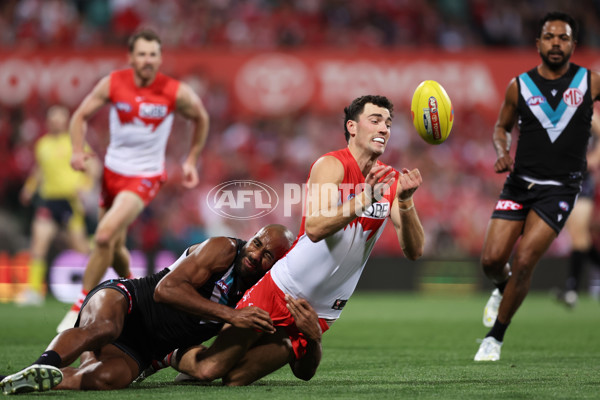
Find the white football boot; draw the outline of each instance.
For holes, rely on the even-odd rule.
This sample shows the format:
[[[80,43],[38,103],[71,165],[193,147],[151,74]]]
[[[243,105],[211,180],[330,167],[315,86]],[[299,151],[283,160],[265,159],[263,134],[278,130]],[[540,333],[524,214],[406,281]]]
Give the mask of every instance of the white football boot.
[[[63,380],[63,375],[59,368],[53,366],[47,365],[34,364],[14,374],[5,377],[0,383],[0,389],[4,395],[32,392],[36,391],[41,392],[47,391],[59,384]]]
[[[498,341],[494,338],[490,336],[483,339],[483,340],[474,358],[474,361],[499,361],[500,357],[501,348],[503,343]]]
[[[499,290],[500,289],[495,289],[492,293],[489,299],[484,308],[483,315],[483,325],[488,328],[493,327],[496,320],[498,314],[498,310],[500,303],[502,299],[502,295]]]

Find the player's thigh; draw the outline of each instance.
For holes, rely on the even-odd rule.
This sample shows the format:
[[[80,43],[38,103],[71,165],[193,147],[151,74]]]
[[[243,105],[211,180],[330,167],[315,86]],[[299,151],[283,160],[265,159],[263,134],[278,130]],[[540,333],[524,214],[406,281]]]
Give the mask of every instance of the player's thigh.
[[[32,226],[32,244],[31,249],[35,256],[40,257],[44,256],[51,243],[58,231],[58,224],[51,218],[35,216]]]
[[[535,212],[531,211],[528,215],[521,240],[517,246],[513,262],[513,274],[515,271],[515,267],[523,266],[527,268],[533,269],[542,256],[547,250],[557,235],[556,231],[551,227]]]
[[[112,205],[104,214],[99,223],[97,231],[100,232],[109,232],[113,235],[128,227],[137,217],[144,208],[144,204],[141,198],[135,193],[127,191],[123,191],[116,196]]]
[[[294,355],[292,347],[287,334],[284,328],[280,327],[275,334],[265,334],[255,344],[223,379],[224,385],[237,386],[248,385],[277,370],[289,363],[293,359]]]
[[[591,241],[591,236],[589,231],[592,218],[593,215],[594,203],[590,198],[580,197],[576,202],[574,207],[567,221],[565,226],[573,242],[573,247],[578,248],[588,248]]]
[[[511,254],[513,248],[522,231],[525,221],[496,218],[492,218],[489,222],[484,241],[482,253],[482,262],[484,265],[489,264],[497,264],[503,267],[508,260]]]
[[[128,308],[128,303],[123,294],[116,290],[110,288],[106,288],[97,291],[86,301],[80,313],[80,317],[79,327],[96,331],[102,331],[103,334],[109,334],[116,337],[121,333]]]

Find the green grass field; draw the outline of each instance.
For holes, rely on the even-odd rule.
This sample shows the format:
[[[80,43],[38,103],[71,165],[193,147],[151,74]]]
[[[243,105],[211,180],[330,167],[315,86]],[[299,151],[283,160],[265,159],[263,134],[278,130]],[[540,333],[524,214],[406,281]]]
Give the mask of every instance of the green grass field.
[[[271,398],[280,399],[390,399],[600,399],[600,304],[588,297],[583,296],[575,309],[567,310],[545,294],[530,294],[517,314],[505,338],[501,361],[493,363],[474,363],[472,359],[478,347],[477,338],[482,338],[488,330],[481,325],[481,313],[488,296],[481,294],[465,296],[450,295],[380,294],[359,292],[352,297],[338,322],[323,336],[324,356],[316,376],[309,383],[295,379],[287,367],[248,387],[230,388],[215,384],[207,386],[173,384],[172,380],[176,373],[172,370],[164,370],[145,381],[118,392],[78,392],[56,391],[24,395],[18,398],[37,398],[134,399],[197,398],[208,399],[225,398],[249,400]],[[55,328],[68,306],[50,300],[44,308],[18,308],[9,304],[0,304],[0,375],[14,372],[34,361],[53,337]]]

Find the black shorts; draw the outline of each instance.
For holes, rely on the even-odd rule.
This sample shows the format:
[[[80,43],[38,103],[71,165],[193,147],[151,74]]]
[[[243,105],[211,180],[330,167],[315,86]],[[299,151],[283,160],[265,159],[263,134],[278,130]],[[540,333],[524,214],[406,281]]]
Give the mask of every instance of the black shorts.
[[[509,175],[506,180],[498,201],[492,214],[492,218],[522,221],[525,220],[530,210],[534,210],[548,225],[558,233],[561,231],[572,209],[578,194],[581,189],[579,185],[561,185],[563,186],[534,184],[517,177]]]
[[[123,295],[128,303],[128,313],[125,319],[122,332],[118,339],[111,343],[123,351],[136,361],[140,369],[139,373],[147,368],[151,363],[153,358],[149,349],[152,349],[152,344],[148,337],[148,332],[145,331],[143,322],[141,315],[137,308],[137,300],[135,294],[135,289],[130,280],[124,279],[113,279],[102,282],[97,286],[86,296],[81,309],[83,310],[91,297],[100,290],[107,289],[112,289],[116,290]],[[78,317],[75,327],[79,327],[79,317]]]
[[[582,185],[582,189],[580,195],[579,193],[579,197],[586,198],[594,200],[595,198],[595,180],[593,176],[593,175],[588,172],[587,171],[584,175]]]
[[[67,226],[68,223],[73,214],[73,210],[70,201],[66,199],[44,199],[42,198],[38,207],[37,206],[36,214],[44,215],[54,220],[58,224],[64,227]]]

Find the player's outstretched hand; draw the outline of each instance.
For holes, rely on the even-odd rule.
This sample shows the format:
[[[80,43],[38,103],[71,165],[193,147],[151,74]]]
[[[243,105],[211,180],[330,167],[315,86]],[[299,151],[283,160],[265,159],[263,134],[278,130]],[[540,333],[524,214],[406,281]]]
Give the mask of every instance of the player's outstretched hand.
[[[398,195],[398,200],[403,201],[410,199],[414,193],[422,183],[422,177],[419,170],[416,168],[410,171],[404,167],[399,175],[399,184],[401,189]]]
[[[318,319],[318,315],[309,303],[309,302],[304,299],[295,299],[286,293],[285,298],[287,303],[286,305],[292,316],[299,331],[303,333],[309,340],[320,341],[322,336],[322,331]]]
[[[394,181],[394,174],[390,173],[393,169],[389,166],[384,166],[380,164],[375,164],[365,178],[365,191],[368,191],[372,198],[373,203],[382,199],[384,195],[388,193]]]
[[[275,328],[269,315],[266,311],[254,306],[251,306],[235,310],[234,316],[229,322],[234,326],[241,328],[247,328],[256,329],[264,332],[271,333],[275,333]]]

